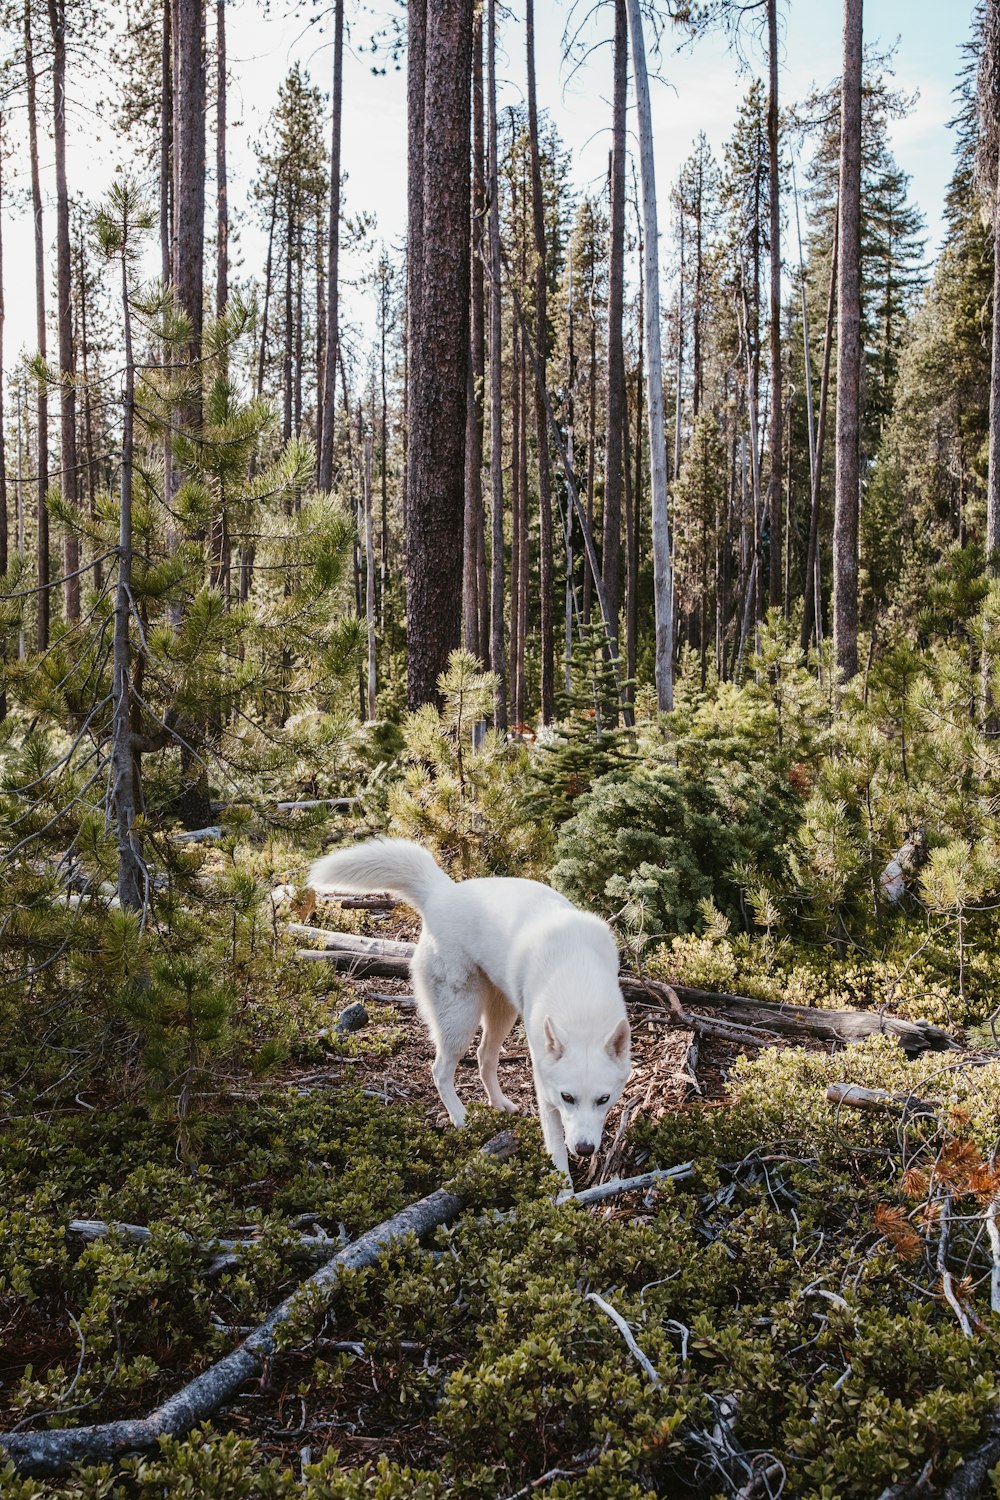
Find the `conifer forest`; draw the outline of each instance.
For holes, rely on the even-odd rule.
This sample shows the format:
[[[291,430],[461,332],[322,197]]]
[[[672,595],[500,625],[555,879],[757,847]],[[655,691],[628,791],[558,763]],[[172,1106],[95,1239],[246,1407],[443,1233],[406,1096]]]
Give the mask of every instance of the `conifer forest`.
[[[1000,0],[945,6],[884,0],[266,0],[0,0],[0,1497],[4,1500],[779,1500],[959,1500],[1000,1495],[1000,75]],[[631,1027],[631,1072],[599,1140],[556,1170],[529,994],[483,1094],[472,1047],[456,1069],[465,1127],[448,1123],[415,948],[422,919],[396,892],[324,885],[309,870],[320,856],[385,836],[419,843],[454,881],[506,876],[539,881],[611,926],[608,982]],[[503,986],[469,959],[468,979],[504,1006]]]

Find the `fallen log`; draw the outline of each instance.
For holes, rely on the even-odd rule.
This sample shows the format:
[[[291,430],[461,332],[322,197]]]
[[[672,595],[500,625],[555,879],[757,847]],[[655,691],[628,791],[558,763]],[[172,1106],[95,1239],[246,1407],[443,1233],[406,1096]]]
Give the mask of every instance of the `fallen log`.
[[[752,1045],[765,1045],[769,1039],[760,1033],[816,1038],[846,1045],[877,1034],[894,1037],[909,1057],[928,1051],[956,1050],[959,1044],[941,1028],[923,1021],[912,1021],[874,1011],[830,1010],[768,1001],[622,974],[619,979],[625,1000],[649,1003],[651,999],[677,1013],[672,995],[687,1006],[724,1011],[726,1016],[715,1024],[684,1012],[679,1022],[698,1032]],[[299,926],[305,936],[319,935],[326,946],[321,950],[297,950],[296,956],[306,961],[326,960],[338,971],[351,972],[357,977],[382,977],[408,979],[414,944],[375,939],[366,940],[377,948],[358,951],[354,935],[333,934],[323,929],[306,929],[300,924],[289,924],[289,932]],[[736,1031],[741,1026],[757,1036]]]
[[[334,798],[282,801],[276,802],[276,809],[281,812],[286,812],[302,810],[312,810],[320,808],[329,808],[339,812],[346,812],[360,803],[361,799],[357,797]]]
[[[894,1037],[907,1055],[914,1056],[926,1051],[956,1050],[959,1044],[943,1029],[923,1021],[911,1021],[877,1012],[829,1010],[753,999],[724,992],[705,991],[681,984],[670,984],[623,974],[620,985],[625,998],[640,1001],[651,997],[669,1005],[671,990],[685,1005],[725,1011],[727,1020],[756,1029],[788,1036],[810,1036],[844,1044],[861,1040],[868,1036],[881,1034]]]
[[[154,1448],[162,1436],[181,1436],[220,1409],[249,1378],[259,1375],[275,1346],[275,1331],[306,1305],[316,1310],[336,1296],[343,1272],[372,1265],[387,1247],[412,1234],[420,1236],[456,1217],[464,1205],[461,1194],[439,1189],[366,1232],[339,1251],[271,1312],[267,1319],[225,1357],[201,1373],[145,1417],[36,1432],[0,1432],[0,1454],[6,1454],[16,1474],[26,1477],[56,1477],[68,1473],[75,1464],[111,1463],[125,1456]],[[501,1159],[511,1155],[517,1144],[510,1131],[497,1135],[481,1149],[486,1153]]]
[[[358,934],[341,933],[297,922],[289,922],[285,928],[292,936],[307,938],[321,948],[336,951],[354,952],[377,956],[402,957],[409,963],[414,951],[413,943],[370,937]]]

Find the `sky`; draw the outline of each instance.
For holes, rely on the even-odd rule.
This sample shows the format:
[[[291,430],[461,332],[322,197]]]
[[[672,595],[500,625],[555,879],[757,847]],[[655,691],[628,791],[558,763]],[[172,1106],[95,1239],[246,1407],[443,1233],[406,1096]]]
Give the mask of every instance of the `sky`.
[[[943,194],[952,170],[952,92],[971,22],[972,0],[865,0],[865,42],[894,52],[895,82],[902,92],[920,96],[910,116],[890,127],[897,162],[911,177],[911,196],[925,215],[929,258],[940,244]],[[405,235],[406,197],[405,60],[376,77],[365,43],[403,8],[392,0],[347,1],[350,36],[345,51],[343,150],[347,211],[375,214],[375,241],[400,246]],[[294,62],[300,62],[324,90],[329,88],[333,54],[328,24],[309,20],[325,6],[231,0],[228,7],[230,204],[242,204],[254,172],[253,143],[264,135],[280,81]],[[612,16],[606,3],[598,9],[580,37],[588,56],[575,68],[564,60],[564,32],[590,9],[591,0],[536,0],[538,105],[550,113],[571,156],[573,181],[581,191],[598,191],[608,168]],[[680,47],[667,35],[651,88],[657,182],[662,201],[701,129],[719,155],[753,74],[740,66],[719,35]],[[779,0],[781,39],[780,95],[783,106],[803,97],[813,85],[826,85],[839,71],[842,7],[837,0]],[[106,77],[76,87],[71,100],[68,162],[71,190],[98,199],[113,177],[121,150],[92,109],[96,90],[108,88]],[[6,295],[5,363],[8,371],[34,340],[32,244],[29,219],[23,207],[9,214],[4,204],[4,268]],[[514,0],[501,32],[498,70],[501,106],[524,99],[523,0]],[[346,260],[346,315],[363,331],[372,326],[373,309],[363,283],[366,264]],[[10,121],[16,150],[5,171],[5,191],[26,195],[28,177],[22,108]],[[263,234],[248,224],[240,229],[240,250],[246,270],[260,269],[264,258]],[[43,151],[46,239],[54,233],[54,186],[49,146]],[[746,49],[749,68],[763,74],[766,60],[751,41]],[[795,259],[791,214],[783,237],[786,263]],[[661,234],[667,221],[661,205]]]

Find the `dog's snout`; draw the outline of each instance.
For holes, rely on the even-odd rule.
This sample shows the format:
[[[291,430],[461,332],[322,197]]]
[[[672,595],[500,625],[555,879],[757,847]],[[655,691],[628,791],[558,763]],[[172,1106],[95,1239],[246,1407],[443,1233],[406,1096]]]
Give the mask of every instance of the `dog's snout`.
[[[588,1141],[577,1142],[575,1149],[575,1154],[580,1157],[589,1157],[593,1155],[595,1151],[595,1145]]]

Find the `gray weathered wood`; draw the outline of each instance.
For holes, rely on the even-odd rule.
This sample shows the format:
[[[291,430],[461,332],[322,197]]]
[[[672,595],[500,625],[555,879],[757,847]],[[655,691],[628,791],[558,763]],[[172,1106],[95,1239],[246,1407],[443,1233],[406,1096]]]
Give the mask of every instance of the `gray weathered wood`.
[[[460,1194],[439,1189],[371,1229],[337,1253],[271,1312],[267,1319],[224,1358],[209,1367],[145,1417],[39,1432],[0,1432],[0,1447],[20,1476],[51,1477],[67,1473],[75,1464],[112,1462],[127,1454],[150,1450],[164,1436],[182,1436],[229,1401],[246,1381],[259,1374],[274,1349],[276,1330],[307,1305],[316,1311],[334,1299],[344,1272],[374,1264],[385,1249],[409,1235],[420,1236],[456,1217],[464,1204]],[[487,1154],[503,1159],[517,1148],[512,1132],[502,1132],[481,1148]]]

